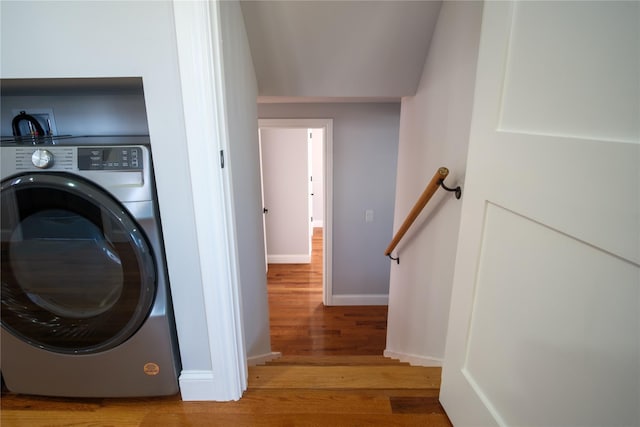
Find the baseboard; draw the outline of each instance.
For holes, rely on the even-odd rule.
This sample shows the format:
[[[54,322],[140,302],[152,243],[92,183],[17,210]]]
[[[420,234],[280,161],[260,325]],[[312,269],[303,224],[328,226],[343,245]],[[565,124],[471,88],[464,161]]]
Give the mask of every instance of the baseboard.
[[[378,294],[368,295],[364,294],[360,295],[356,294],[346,294],[342,295],[331,295],[329,299],[329,306],[348,306],[371,305],[388,305],[388,294]]]
[[[323,228],[324,226],[324,221],[322,220],[314,220],[312,223],[312,227],[315,228]]]
[[[212,370],[183,370],[180,375],[179,380],[181,397],[183,401],[215,401],[219,402],[236,401],[242,396],[242,390],[236,393],[223,385],[219,374],[216,379]],[[246,383],[243,388],[246,389]]]
[[[256,356],[252,356],[247,358],[247,362],[248,366],[254,366],[266,363],[267,362],[278,358],[282,356],[283,355],[279,352],[272,352],[265,354]]]
[[[441,367],[443,364],[443,359],[416,355],[412,354],[400,353],[385,349],[383,353],[385,357],[401,360],[399,361],[408,363],[413,366],[434,367]]]
[[[180,390],[183,401],[207,401],[214,400],[213,392],[216,388],[213,371],[188,370],[188,371],[183,370],[179,378]]]
[[[300,254],[292,254],[286,255],[267,255],[267,262],[271,264],[307,264],[311,262],[311,258],[310,255]]]

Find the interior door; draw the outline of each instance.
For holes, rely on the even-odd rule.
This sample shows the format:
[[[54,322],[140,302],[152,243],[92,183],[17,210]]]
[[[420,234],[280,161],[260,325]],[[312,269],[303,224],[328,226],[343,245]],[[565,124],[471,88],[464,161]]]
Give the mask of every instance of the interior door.
[[[640,292],[640,64],[639,2],[486,2],[484,12],[463,206],[441,393],[441,400],[454,425],[585,426],[640,425]]]
[[[311,128],[307,130],[308,135],[307,142],[307,161],[308,179],[307,183],[308,187],[308,202],[309,232],[309,255],[311,255],[312,242],[313,230],[313,212],[314,200],[313,177],[313,132]]]
[[[261,132],[260,142],[262,162],[264,203],[268,211],[265,220],[267,253],[269,263],[310,263],[309,208],[309,183],[307,129],[263,128]]]
[[[263,239],[265,259],[265,269],[267,273],[269,268],[267,246],[266,218],[268,211],[267,204],[265,200],[264,187],[264,177],[262,149],[261,134],[260,129],[258,132],[259,154],[260,169],[261,189],[261,197],[263,209],[263,214],[262,218],[263,226]]]

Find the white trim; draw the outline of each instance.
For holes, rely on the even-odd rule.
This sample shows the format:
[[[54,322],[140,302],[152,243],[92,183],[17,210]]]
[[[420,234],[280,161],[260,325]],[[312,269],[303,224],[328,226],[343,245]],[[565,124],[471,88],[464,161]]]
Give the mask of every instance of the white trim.
[[[206,325],[194,325],[194,327],[206,327],[207,331],[211,371],[183,371],[180,384],[186,387],[183,400],[195,395],[200,400],[238,400],[247,386],[246,351],[244,345],[233,205],[229,168],[211,167],[211,159],[218,159],[220,150],[228,151],[228,140],[220,27],[219,2],[188,2],[175,0],[173,2],[186,134],[200,262],[200,272],[202,283],[202,296],[205,308]]]
[[[323,280],[323,301],[325,305],[332,305],[328,303],[333,294],[332,277],[333,219],[333,120],[328,120],[326,126],[324,134],[325,136],[325,153],[324,160],[325,164],[324,185],[324,198],[325,202],[324,221],[324,230],[323,265],[324,269]]]
[[[314,219],[312,223],[313,228],[323,228],[324,226],[324,221],[322,220],[316,220]]]
[[[323,303],[326,305],[331,305],[333,291],[332,284],[332,249],[333,245],[332,236],[333,190],[333,119],[259,119],[259,128],[303,128],[324,129],[324,208],[324,227],[323,250]]]
[[[386,357],[400,360],[402,362],[408,363],[413,366],[434,367],[441,367],[443,363],[443,359],[439,358],[435,358],[404,353],[395,352],[387,349],[386,348],[382,354]]]
[[[267,258],[269,264],[309,264],[311,261],[311,256],[307,254],[285,254],[281,255],[268,255]]]
[[[400,103],[402,99],[401,97],[306,97],[308,96],[296,97],[270,96],[257,96],[257,104],[278,104],[285,103],[289,104],[294,103],[303,104],[308,103],[312,103],[316,104],[321,103]]]
[[[266,354],[255,356],[250,357],[246,360],[249,366],[254,366],[262,364],[281,357],[283,355],[279,352],[271,352]]]
[[[367,305],[371,306],[376,305],[388,305],[388,294],[379,294],[375,295],[363,294],[346,294],[342,295],[332,295],[332,297],[329,305],[338,306],[348,306]]]
[[[210,391],[215,388],[214,375],[212,371],[187,370],[183,370],[179,378],[180,390],[182,400],[187,401],[206,401],[210,400]]]

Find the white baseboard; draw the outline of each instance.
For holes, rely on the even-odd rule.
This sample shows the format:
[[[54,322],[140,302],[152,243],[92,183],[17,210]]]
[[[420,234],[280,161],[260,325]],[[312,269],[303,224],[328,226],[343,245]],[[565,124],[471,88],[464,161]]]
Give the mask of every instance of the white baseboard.
[[[247,362],[248,366],[254,366],[266,363],[267,362],[278,358],[282,356],[283,355],[279,352],[272,352],[265,354],[256,356],[252,356],[247,358]]]
[[[215,400],[213,395],[216,388],[213,371],[209,371],[191,370],[187,371],[183,370],[179,378],[180,390],[183,401],[208,401]]]
[[[324,226],[324,221],[322,220],[314,220],[312,223],[312,227],[315,228],[323,228]]]
[[[408,363],[413,366],[434,367],[442,367],[443,363],[443,359],[416,355],[396,352],[389,350],[384,350],[383,355],[386,357],[401,360],[399,361]]]
[[[361,295],[355,294],[346,294],[342,295],[331,295],[329,299],[329,306],[347,306],[370,305],[388,305],[388,294]]]
[[[271,264],[307,264],[311,262],[311,257],[307,254],[288,254],[283,255],[267,255],[267,262]]]

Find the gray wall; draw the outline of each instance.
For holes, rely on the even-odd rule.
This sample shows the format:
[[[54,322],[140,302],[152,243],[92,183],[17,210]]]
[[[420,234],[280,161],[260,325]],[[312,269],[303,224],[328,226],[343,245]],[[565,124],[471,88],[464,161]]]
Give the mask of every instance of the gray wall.
[[[227,123],[230,141],[230,151],[227,159],[232,181],[240,282],[242,297],[246,349],[248,358],[270,354],[269,316],[266,283],[266,272],[263,236],[262,209],[256,99],[257,95],[257,85],[240,7],[238,2],[220,2],[220,20],[223,39],[224,76]]]
[[[49,91],[48,95],[6,96],[2,95],[0,111],[1,132],[2,136],[10,136],[12,132],[11,124],[15,109],[29,109],[52,108],[58,135],[145,135],[149,134],[143,93],[118,93],[114,94],[94,93],[88,90],[81,94],[69,94],[67,88],[62,88],[55,92]]]
[[[332,282],[334,295],[387,295],[389,287],[389,260],[382,254],[392,237],[393,217],[400,109],[400,105],[396,103],[378,104],[258,104],[258,114],[261,119],[276,118],[333,118],[333,273]],[[368,208],[374,211],[374,222],[365,223],[365,212]]]

